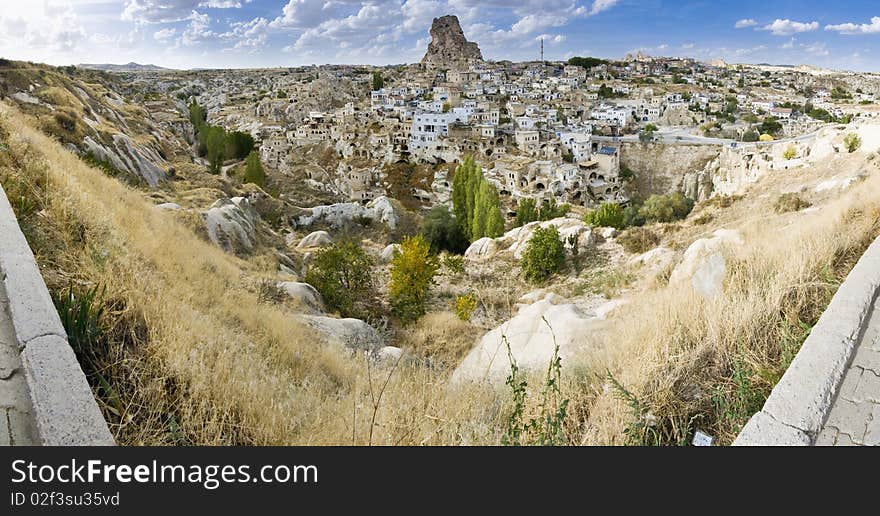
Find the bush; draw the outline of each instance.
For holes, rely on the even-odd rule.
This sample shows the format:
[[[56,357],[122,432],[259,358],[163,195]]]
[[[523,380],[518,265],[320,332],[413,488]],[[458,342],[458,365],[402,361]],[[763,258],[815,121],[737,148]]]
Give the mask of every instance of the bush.
[[[623,211],[623,227],[642,226],[646,223],[645,219],[640,213],[640,205],[633,204],[626,207]]]
[[[557,205],[556,200],[551,198],[550,200],[545,200],[542,204],[538,214],[540,220],[544,221],[556,218],[563,217],[568,214],[571,208],[569,204],[565,204]]]
[[[443,267],[447,269],[450,273],[458,275],[464,273],[464,257],[459,255],[445,255],[441,260]]]
[[[861,145],[862,141],[860,137],[855,133],[850,133],[845,137],[844,142],[845,146],[848,152],[851,153],[855,152]]]
[[[811,206],[811,203],[802,198],[799,194],[791,192],[782,195],[775,201],[774,208],[777,213],[782,213],[798,211]]]
[[[355,242],[344,242],[318,251],[305,278],[306,283],[312,285],[322,296],[327,307],[338,312],[342,317],[355,317],[364,315],[361,307],[373,297],[372,267],[373,263],[369,256]]]
[[[537,221],[539,216],[537,211],[535,198],[526,198],[519,200],[516,217],[516,227],[520,227],[533,221]]]
[[[742,138],[743,142],[755,142],[759,141],[760,136],[757,132],[753,131],[748,131],[744,133]]]
[[[784,159],[789,160],[793,159],[797,156],[797,152],[794,146],[790,146],[784,151],[783,155]]]
[[[434,282],[434,277],[439,267],[439,261],[437,257],[431,254],[430,245],[423,236],[406,237],[392,259],[391,282],[389,286],[389,296],[393,311],[403,322],[407,323],[415,320],[425,314],[425,303],[430,288]]]
[[[660,242],[660,236],[647,228],[635,227],[626,231],[617,238],[617,242],[621,244],[626,252],[634,254],[638,254],[646,252],[656,247]]]
[[[463,321],[469,321],[477,306],[477,301],[475,296],[471,293],[457,296],[453,308],[458,318]]]
[[[564,262],[565,251],[556,226],[551,226],[547,228],[537,228],[530,239],[524,252],[521,264],[524,276],[529,280],[535,282],[542,282],[560,270]]]
[[[612,227],[621,230],[624,226],[624,215],[623,211],[617,203],[605,202],[596,210],[592,210],[586,213],[584,217],[584,223],[599,227]]]
[[[681,193],[676,192],[668,195],[653,195],[648,198],[640,209],[639,214],[644,217],[647,222],[671,222],[685,218],[689,214],[693,207],[693,201],[683,196]]]
[[[463,253],[468,248],[468,240],[462,231],[461,227],[446,206],[436,206],[425,215],[420,232],[428,242],[434,254],[444,250],[459,254]]]
[[[261,163],[259,155],[256,151],[252,151],[247,155],[246,164],[243,180],[244,183],[252,183],[257,185],[262,188],[265,186],[266,175]]]

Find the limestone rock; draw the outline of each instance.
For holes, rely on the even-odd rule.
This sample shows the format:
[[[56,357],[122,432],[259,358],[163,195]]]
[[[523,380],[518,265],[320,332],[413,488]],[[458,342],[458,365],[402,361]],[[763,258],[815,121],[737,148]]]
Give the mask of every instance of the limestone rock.
[[[325,231],[316,231],[311,233],[302,239],[297,246],[298,249],[308,249],[329,246],[333,244],[333,241],[329,234]]]
[[[558,344],[563,363],[589,345],[590,335],[600,329],[602,321],[595,317],[590,317],[573,304],[554,305],[551,300],[545,299],[521,309],[516,316],[483,336],[475,347],[455,370],[451,378],[453,384],[484,380],[496,385],[502,384],[511,371],[505,339],[509,343],[511,352],[519,368],[527,371],[546,370],[554,352],[554,342]]]
[[[256,226],[259,216],[247,198],[241,197],[235,197],[231,199],[219,199],[206,211],[202,215],[210,240],[215,244],[229,252],[237,254],[245,254],[253,251],[256,238]]]
[[[742,238],[737,230],[716,230],[711,238],[698,239],[688,247],[680,263],[673,271],[670,277],[670,283],[678,283],[691,280],[695,290],[705,297],[712,297],[718,294],[721,290],[726,269],[726,262],[723,255],[724,248],[730,246],[737,247],[743,244]]]
[[[280,282],[276,285],[291,298],[298,302],[304,308],[315,313],[322,313],[324,308],[320,293],[311,285],[306,283],[289,281],[290,282]]]
[[[474,260],[480,260],[489,258],[493,256],[497,250],[497,246],[494,239],[487,237],[483,237],[472,243],[465,252],[465,257]]]
[[[382,338],[377,331],[362,320],[350,318],[342,319],[319,315],[301,314],[295,317],[318,332],[324,339],[328,343],[342,346],[349,349],[364,350],[378,350],[383,346]]]
[[[391,229],[396,229],[400,219],[393,202],[387,197],[381,195],[364,206],[358,203],[341,203],[317,206],[304,210],[303,214],[295,218],[293,222],[296,227],[309,226],[318,222],[328,224],[332,227],[337,228],[348,226],[362,218],[385,224]]]
[[[447,15],[433,20],[430,32],[432,39],[427,51],[421,62],[429,69],[448,68],[452,65],[463,65],[475,61],[482,61],[482,55],[477,43],[467,41],[457,17],[453,15]]]
[[[390,244],[384,248],[380,255],[379,260],[380,264],[386,264],[390,263],[393,259],[394,255],[400,248],[400,244]]]

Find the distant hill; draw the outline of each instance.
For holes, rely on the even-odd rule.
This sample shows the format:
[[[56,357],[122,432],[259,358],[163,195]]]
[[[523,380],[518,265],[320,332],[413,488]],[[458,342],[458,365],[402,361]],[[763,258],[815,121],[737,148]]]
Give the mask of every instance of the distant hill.
[[[165,68],[150,64],[145,65],[133,62],[126,64],[78,64],[77,67],[82,68],[109,71],[116,71],[120,72],[131,71],[154,71],[169,70]]]

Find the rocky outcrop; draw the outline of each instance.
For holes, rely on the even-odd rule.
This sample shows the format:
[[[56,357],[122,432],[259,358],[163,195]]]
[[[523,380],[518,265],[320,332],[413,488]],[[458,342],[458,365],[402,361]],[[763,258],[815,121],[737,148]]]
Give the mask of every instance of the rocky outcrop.
[[[362,320],[349,318],[341,319],[320,315],[298,314],[296,318],[318,332],[328,344],[336,345],[355,350],[368,350],[375,351],[383,348],[383,339],[377,331]]]
[[[517,259],[521,258],[528,242],[536,229],[555,226],[566,249],[571,250],[576,244],[579,250],[585,250],[592,246],[596,243],[596,238],[593,234],[591,227],[578,219],[563,217],[541,222],[533,222],[509,231],[502,236],[494,239],[487,237],[482,238],[472,243],[465,253],[466,258],[474,260],[482,260],[491,258],[500,253],[508,253]]]
[[[486,334],[456,369],[451,378],[451,384],[458,384],[470,381],[485,381],[496,385],[503,384],[511,370],[508,346],[518,368],[528,371],[546,370],[554,353],[555,345],[559,345],[559,355],[565,364],[567,359],[580,353],[590,346],[590,335],[600,331],[603,324],[603,318],[594,313],[586,313],[573,304],[552,304],[563,300],[551,295],[542,300],[521,308],[516,316]]]
[[[306,249],[324,247],[332,245],[333,241],[330,235],[325,231],[315,231],[303,238],[296,247],[299,249]]]
[[[278,282],[277,287],[303,308],[315,314],[322,314],[324,310],[323,302],[320,293],[311,285],[306,283],[289,281],[291,282]]]
[[[743,245],[743,241],[738,230],[716,230],[712,237],[699,239],[692,243],[684,253],[682,260],[671,274],[669,282],[673,284],[690,280],[694,289],[705,298],[712,298],[718,295],[722,290],[727,268],[727,263],[723,252],[725,247],[738,247]]]
[[[209,237],[212,242],[227,251],[236,254],[246,254],[253,251],[256,239],[256,227],[259,216],[247,198],[241,197],[235,197],[231,199],[221,199],[217,201],[206,211],[201,214]]]
[[[334,228],[341,228],[363,220],[382,223],[386,225],[391,229],[395,229],[400,219],[394,204],[388,197],[382,196],[371,201],[365,206],[358,203],[339,203],[331,205],[322,205],[303,210],[302,214],[293,218],[292,223],[293,227],[304,227],[319,223],[326,224]]]
[[[462,65],[476,61],[482,61],[482,55],[477,43],[467,41],[457,17],[453,15],[447,15],[433,20],[430,32],[432,39],[427,51],[421,62],[427,69],[448,68],[457,65]]]

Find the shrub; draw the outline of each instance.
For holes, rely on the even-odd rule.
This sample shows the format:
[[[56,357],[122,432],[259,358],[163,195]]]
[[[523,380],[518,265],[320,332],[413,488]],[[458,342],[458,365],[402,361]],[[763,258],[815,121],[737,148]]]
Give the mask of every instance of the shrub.
[[[535,282],[542,282],[560,270],[564,262],[565,254],[564,245],[560,239],[558,231],[554,225],[547,228],[537,228],[530,239],[524,252],[521,264],[524,276],[529,280]]]
[[[557,205],[556,200],[552,198],[548,200],[545,200],[542,204],[538,214],[540,220],[544,221],[556,218],[563,217],[568,214],[571,208],[569,204],[565,204]]]
[[[844,142],[845,146],[848,152],[851,153],[855,152],[861,145],[862,141],[860,137],[855,133],[850,133],[845,137]]]
[[[539,216],[537,211],[535,199],[531,198],[520,199],[518,203],[515,226],[519,227],[534,221],[537,221]]]
[[[403,322],[412,322],[425,314],[425,302],[430,288],[434,281],[434,277],[439,267],[439,261],[437,257],[431,254],[429,242],[421,235],[405,238],[392,260],[391,277],[391,282],[389,286],[389,296],[393,311]]]
[[[589,211],[584,217],[584,222],[597,227],[612,227],[621,230],[624,226],[624,215],[623,211],[617,203],[605,202],[598,209]]]
[[[760,136],[757,132],[753,131],[748,131],[744,133],[742,138],[743,142],[755,142],[759,141]]]
[[[369,256],[355,242],[343,242],[324,249],[318,252],[305,278],[306,283],[312,285],[322,296],[327,307],[338,312],[344,317],[352,317],[362,315],[361,305],[369,300],[373,294],[373,285],[371,268],[373,264]]]
[[[660,242],[660,236],[647,228],[635,227],[626,231],[617,238],[617,242],[621,244],[626,252],[636,254],[644,253],[656,247]]]
[[[442,266],[447,269],[450,273],[455,274],[460,274],[464,273],[464,258],[459,255],[445,255],[441,260]]]
[[[57,125],[63,129],[68,132],[74,132],[76,129],[76,120],[73,116],[65,112],[57,111],[54,116]]]
[[[425,215],[420,232],[429,243],[432,252],[437,253],[444,250],[459,254],[463,253],[468,248],[468,240],[457,221],[449,211],[447,207],[441,205],[433,208]]]
[[[477,306],[477,300],[474,294],[470,293],[465,295],[460,295],[456,297],[454,305],[454,310],[458,318],[463,321],[469,321]]]
[[[645,219],[640,213],[640,205],[633,204],[626,207],[623,211],[623,227],[642,226],[646,223]]]
[[[794,146],[790,146],[784,151],[783,155],[784,159],[789,160],[793,159],[797,156],[797,152]]]
[[[246,164],[243,180],[244,183],[253,183],[263,188],[265,185],[266,175],[261,163],[259,155],[256,151],[252,151],[247,155]]]
[[[812,205],[811,203],[802,198],[799,194],[791,192],[782,194],[776,201],[773,207],[777,213],[784,213],[788,212],[799,211]]]
[[[693,207],[693,201],[683,196],[681,193],[676,192],[668,195],[653,195],[648,198],[640,209],[640,214],[649,222],[670,222],[684,218],[689,214]]]

